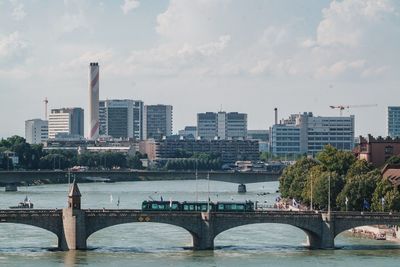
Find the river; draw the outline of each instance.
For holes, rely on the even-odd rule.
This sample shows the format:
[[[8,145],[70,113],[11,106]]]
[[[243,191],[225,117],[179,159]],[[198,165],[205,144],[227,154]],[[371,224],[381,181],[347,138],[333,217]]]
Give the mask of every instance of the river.
[[[55,250],[58,241],[55,235],[39,228],[15,224],[0,224],[0,266],[150,266],[278,266],[282,267],[291,266],[299,267],[304,266],[397,266],[400,261],[400,244],[352,237],[345,234],[338,235],[335,242],[338,249],[322,251],[308,249],[304,247],[306,236],[301,230],[288,225],[274,224],[258,224],[239,227],[225,232],[218,236],[215,241],[216,251],[194,251],[190,249],[191,237],[189,233],[175,226],[151,223],[134,223],[115,226],[97,232],[88,239],[88,251],[62,252]],[[124,182],[111,184],[99,183],[79,184],[82,195],[82,208],[117,208],[117,200],[120,199],[120,208],[139,208],[142,201],[148,198],[170,200],[195,200],[197,190],[199,200],[206,200],[208,193],[207,181],[202,180],[197,183],[193,181]],[[20,187],[18,192],[0,192],[0,208],[5,209],[22,201],[27,195],[37,208],[62,208],[66,206],[67,185],[54,184],[26,187]],[[278,182],[260,183],[247,185],[248,193],[240,195],[237,192],[237,185],[228,183],[210,181],[210,200],[244,200],[249,199],[272,204],[277,195]],[[264,196],[256,195],[263,192],[271,193]]]

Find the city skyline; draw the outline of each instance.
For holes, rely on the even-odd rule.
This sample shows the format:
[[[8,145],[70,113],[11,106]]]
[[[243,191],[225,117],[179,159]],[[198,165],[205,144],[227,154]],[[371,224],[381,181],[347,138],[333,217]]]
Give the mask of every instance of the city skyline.
[[[274,122],[274,106],[279,108],[279,120],[292,114],[310,111],[319,116],[339,116],[339,111],[330,109],[329,105],[379,104],[375,107],[345,110],[343,116],[354,114],[356,119],[356,135],[387,135],[387,106],[398,106],[400,97],[398,86],[400,31],[399,3],[394,1],[309,1],[305,7],[304,2],[258,1],[247,4],[231,1],[183,1],[161,1],[157,2],[127,1],[104,2],[90,1],[39,2],[33,1],[0,1],[0,22],[3,26],[0,32],[0,101],[3,113],[10,111],[14,116],[2,116],[0,134],[2,138],[17,134],[23,136],[25,119],[44,118],[44,97],[49,98],[49,109],[65,107],[81,107],[85,109],[85,121],[88,121],[87,66],[91,61],[101,64],[100,99],[141,99],[146,104],[165,104],[174,106],[174,132],[196,122],[196,113],[220,110],[248,113],[248,129],[268,129]],[[44,14],[44,4],[51,12]],[[45,27],[49,21],[55,26]]]

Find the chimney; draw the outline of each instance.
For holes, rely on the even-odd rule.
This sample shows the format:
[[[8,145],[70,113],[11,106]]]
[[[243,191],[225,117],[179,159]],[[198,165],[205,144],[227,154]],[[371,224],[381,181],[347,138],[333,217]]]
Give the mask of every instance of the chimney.
[[[275,125],[279,124],[278,123],[278,110],[275,106],[274,110],[275,114]]]

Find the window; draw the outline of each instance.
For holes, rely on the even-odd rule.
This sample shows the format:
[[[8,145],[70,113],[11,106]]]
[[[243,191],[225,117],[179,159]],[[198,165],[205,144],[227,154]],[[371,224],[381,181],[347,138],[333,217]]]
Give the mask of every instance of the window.
[[[384,150],[385,154],[389,154],[392,155],[393,153],[393,146],[386,146]]]

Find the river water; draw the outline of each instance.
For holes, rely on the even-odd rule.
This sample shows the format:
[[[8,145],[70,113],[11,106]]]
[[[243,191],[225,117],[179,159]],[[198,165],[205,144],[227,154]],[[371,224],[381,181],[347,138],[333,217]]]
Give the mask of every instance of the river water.
[[[304,266],[398,266],[400,262],[400,244],[352,237],[344,233],[338,236],[335,241],[338,249],[325,251],[309,250],[304,247],[306,237],[303,231],[291,226],[279,224],[258,224],[239,227],[220,234],[215,241],[216,251],[194,251],[190,249],[191,235],[183,229],[174,226],[152,223],[135,223],[110,227],[93,234],[88,240],[89,250],[81,252],[62,252],[55,250],[57,243],[57,237],[51,233],[41,229],[29,226],[5,223],[0,225],[0,266],[145,266],[278,266],[282,267],[291,266],[299,267]],[[83,208],[117,208],[118,197],[120,201],[120,208],[139,208],[142,201],[148,198],[170,200],[196,200],[196,194],[199,200],[206,200],[208,193],[208,181],[200,180],[196,185],[196,181],[128,182],[109,184],[100,183],[80,184]],[[37,208],[62,208],[66,206],[67,185],[43,185],[28,187],[20,187],[18,192],[0,192],[0,208],[5,209],[18,203],[28,196]],[[251,184],[247,185],[248,192],[240,196],[237,192],[237,185],[228,183],[210,181],[210,200],[244,200],[249,199],[272,204],[277,196],[278,182]],[[271,193],[264,196],[256,195],[263,192]]]

